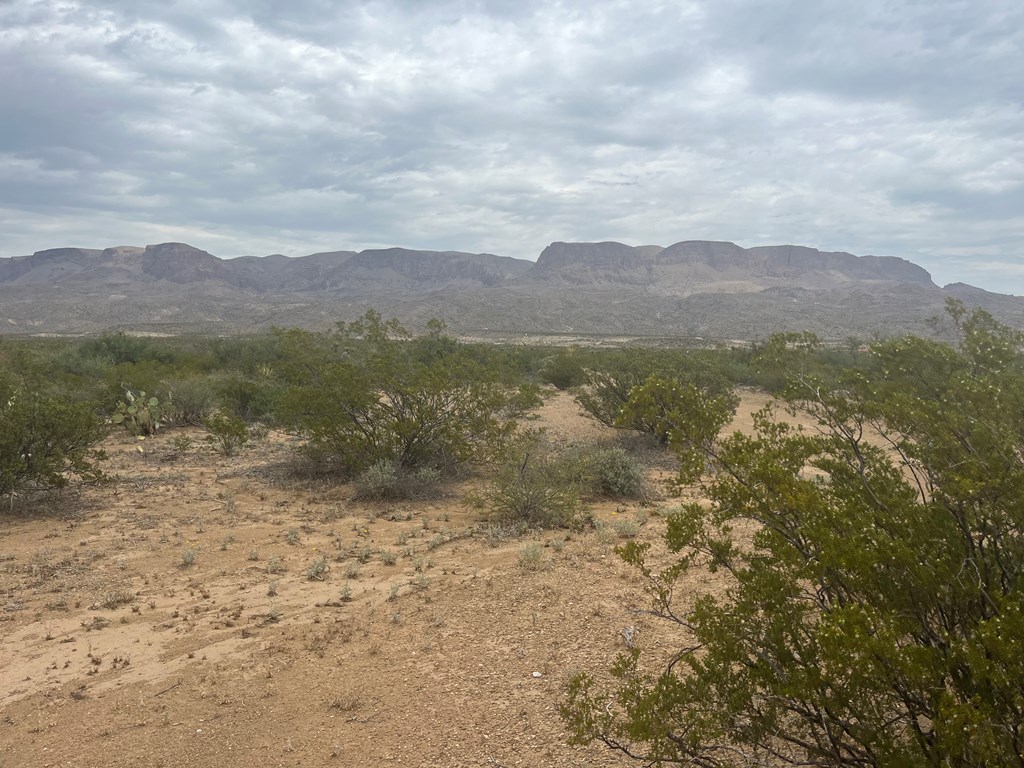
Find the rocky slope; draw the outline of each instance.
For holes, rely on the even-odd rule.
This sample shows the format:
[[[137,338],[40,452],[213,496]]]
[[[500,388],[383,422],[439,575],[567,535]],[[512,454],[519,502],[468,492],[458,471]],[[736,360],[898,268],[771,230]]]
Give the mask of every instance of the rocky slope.
[[[670,246],[555,242],[544,249],[536,263],[488,254],[392,249],[324,252],[297,258],[275,255],[225,260],[183,243],[101,249],[61,248],[0,260],[0,325],[5,333],[89,333],[115,329],[149,332],[236,333],[285,324],[320,328],[361,315],[371,306],[417,327],[433,316],[443,317],[453,330],[469,335],[542,334],[699,337],[711,340],[752,340],[776,330],[811,330],[826,338],[936,332],[948,295],[988,309],[1004,321],[1024,328],[1024,300],[958,284],[939,289],[924,269],[904,259],[823,252],[811,248],[787,245],[745,249],[729,242],[683,241]]]

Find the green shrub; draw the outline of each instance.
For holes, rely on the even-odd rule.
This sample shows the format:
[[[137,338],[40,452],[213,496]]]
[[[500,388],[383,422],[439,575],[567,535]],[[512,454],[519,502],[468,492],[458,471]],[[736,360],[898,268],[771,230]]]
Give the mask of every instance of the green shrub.
[[[209,433],[206,439],[220,452],[227,457],[233,455],[249,442],[249,435],[248,428],[245,422],[239,418],[216,413],[206,419],[203,426]]]
[[[513,385],[503,379],[502,371],[478,364],[457,341],[434,335],[412,341],[396,321],[385,322],[372,311],[360,322],[340,325],[334,334],[321,335],[295,330],[282,333],[282,344],[289,354],[284,374],[291,383],[279,407],[281,418],[289,426],[308,435],[310,450],[353,477],[384,461],[391,461],[399,472],[411,472],[426,467],[448,473],[465,462],[490,456],[511,434],[522,411],[536,402],[536,395],[529,387]]]
[[[199,377],[167,380],[161,386],[164,419],[167,424],[182,425],[189,424],[199,426],[207,419],[217,406],[217,397],[211,384],[207,379]]]
[[[563,350],[554,356],[547,359],[540,373],[541,381],[551,384],[560,390],[566,390],[583,384],[586,380],[586,374],[581,356],[573,350]]]
[[[94,447],[103,439],[107,431],[102,419],[87,405],[67,402],[61,398],[42,394],[38,389],[0,386],[0,495],[62,488],[73,482],[95,482],[104,478],[97,464],[105,456]]]
[[[732,391],[732,385],[721,372],[721,367],[704,356],[684,351],[625,350],[607,354],[594,360],[595,367],[587,370],[585,384],[579,388],[576,399],[586,414],[607,426],[622,429],[630,429],[657,436],[663,442],[666,438],[659,431],[660,419],[654,414],[635,412],[625,415],[624,411],[634,390],[654,377],[675,382],[682,386],[691,386],[710,397],[723,396]]]
[[[721,431],[733,418],[740,398],[731,390],[714,394],[691,383],[651,376],[644,384],[634,388],[619,418],[620,425],[627,426],[641,422],[652,425],[650,431],[674,450],[681,462],[679,481],[683,483],[693,482],[707,469],[714,442]]]
[[[583,492],[591,495],[615,498],[642,499],[646,497],[646,480],[642,466],[621,447],[572,446],[562,454],[561,459],[566,465],[567,470],[575,476]]]
[[[570,467],[536,439],[526,439],[508,451],[493,480],[482,494],[481,501],[501,523],[520,523],[541,528],[570,527],[577,523],[581,506],[579,484]]]
[[[255,379],[250,379],[238,377],[228,378],[220,382],[216,389],[221,408],[227,413],[242,419],[247,423],[274,423],[278,404],[283,392],[283,385],[270,375]]]

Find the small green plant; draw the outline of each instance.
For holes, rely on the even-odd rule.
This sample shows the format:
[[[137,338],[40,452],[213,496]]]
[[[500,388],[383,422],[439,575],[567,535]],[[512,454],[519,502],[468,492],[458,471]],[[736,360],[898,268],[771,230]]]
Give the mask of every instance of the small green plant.
[[[521,442],[509,452],[490,486],[483,492],[482,503],[491,509],[497,519],[503,522],[522,522],[529,526],[548,528],[567,527],[575,525],[580,508],[579,483],[563,462],[559,461],[535,436]]]
[[[390,550],[383,550],[381,553],[381,560],[383,564],[390,566],[396,564],[398,557],[396,553]]]
[[[617,518],[612,523],[612,527],[616,534],[621,538],[634,538],[639,534],[641,525],[636,520],[627,518]]]
[[[613,544],[617,541],[619,535],[613,526],[600,521],[595,521],[595,528],[596,536],[599,543],[605,546],[609,546]]]
[[[272,597],[278,595],[279,580],[271,580],[268,585],[267,595]]]
[[[259,551],[253,548],[248,554],[248,561],[259,561],[260,557]]]
[[[314,560],[307,570],[306,575],[308,580],[313,581],[324,581],[330,569],[328,565],[325,557],[321,557]]]
[[[184,568],[192,567],[195,563],[198,555],[198,548],[194,547],[189,547],[182,552],[181,559],[181,566]]]
[[[190,451],[194,445],[194,441],[192,437],[188,435],[181,434],[173,436],[169,442],[171,453],[174,457],[181,457]]]
[[[353,598],[352,590],[350,584],[346,582],[341,591],[339,595],[339,602],[351,602]]]
[[[249,442],[249,434],[247,424],[240,418],[219,413],[207,417],[203,424],[204,428],[208,431],[207,441],[225,456],[231,456],[235,454]]]
[[[143,391],[136,392],[126,388],[124,400],[117,403],[115,412],[111,419],[112,423],[123,426],[130,433],[137,436],[147,436],[155,434],[162,425],[163,415],[158,397],[150,397]]]
[[[386,597],[387,602],[392,602],[396,601],[399,593],[400,588],[400,584],[394,582],[390,587],[388,596]]]
[[[269,574],[276,574],[284,571],[284,567],[279,557],[273,557],[266,563],[266,572]]]
[[[107,610],[111,610],[120,606],[128,604],[134,601],[135,597],[134,593],[130,589],[124,588],[118,588],[104,594],[98,603]]]
[[[421,467],[412,471],[401,470],[394,460],[382,459],[359,474],[355,481],[356,498],[380,500],[415,499],[429,498],[435,495],[442,476],[440,471],[431,467]]]
[[[534,572],[540,570],[543,565],[543,548],[541,544],[533,542],[521,547],[518,552],[518,564],[524,570]]]
[[[293,546],[300,544],[300,530],[297,528],[293,528],[288,530],[285,537],[286,543]]]
[[[359,575],[360,571],[360,566],[357,562],[352,562],[347,564],[346,568],[345,573],[347,579],[357,579]]]

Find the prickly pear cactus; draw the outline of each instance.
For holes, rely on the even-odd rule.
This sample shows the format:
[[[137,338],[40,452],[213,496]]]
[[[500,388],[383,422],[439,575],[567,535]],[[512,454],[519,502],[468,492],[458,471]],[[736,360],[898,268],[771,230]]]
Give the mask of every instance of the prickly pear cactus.
[[[117,404],[117,410],[112,418],[112,422],[117,425],[123,425],[127,431],[136,436],[145,436],[155,434],[161,425],[163,416],[158,398],[154,397],[148,397],[144,391],[134,392],[129,389],[125,389],[125,400]]]

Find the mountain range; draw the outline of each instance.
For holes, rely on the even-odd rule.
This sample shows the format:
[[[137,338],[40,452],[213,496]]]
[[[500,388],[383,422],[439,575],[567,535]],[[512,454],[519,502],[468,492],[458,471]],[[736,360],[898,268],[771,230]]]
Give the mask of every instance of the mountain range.
[[[742,248],[730,242],[684,241],[668,246],[554,242],[534,262],[495,255],[396,248],[318,253],[301,257],[271,256],[222,259],[184,243],[112,247],[104,249],[58,248],[0,260],[0,334],[73,334],[117,330],[154,333],[240,333],[277,325],[321,328],[362,315],[370,306],[415,328],[431,317],[442,317],[454,332],[467,336],[514,337],[530,334],[575,336],[698,337],[711,341],[754,340],[777,330],[811,330],[831,340],[912,332],[927,335],[949,333],[940,320],[948,296],[985,308],[1002,321],[1024,328],[1024,300],[959,284],[937,287],[926,270],[902,258],[851,255],[789,245]]]

